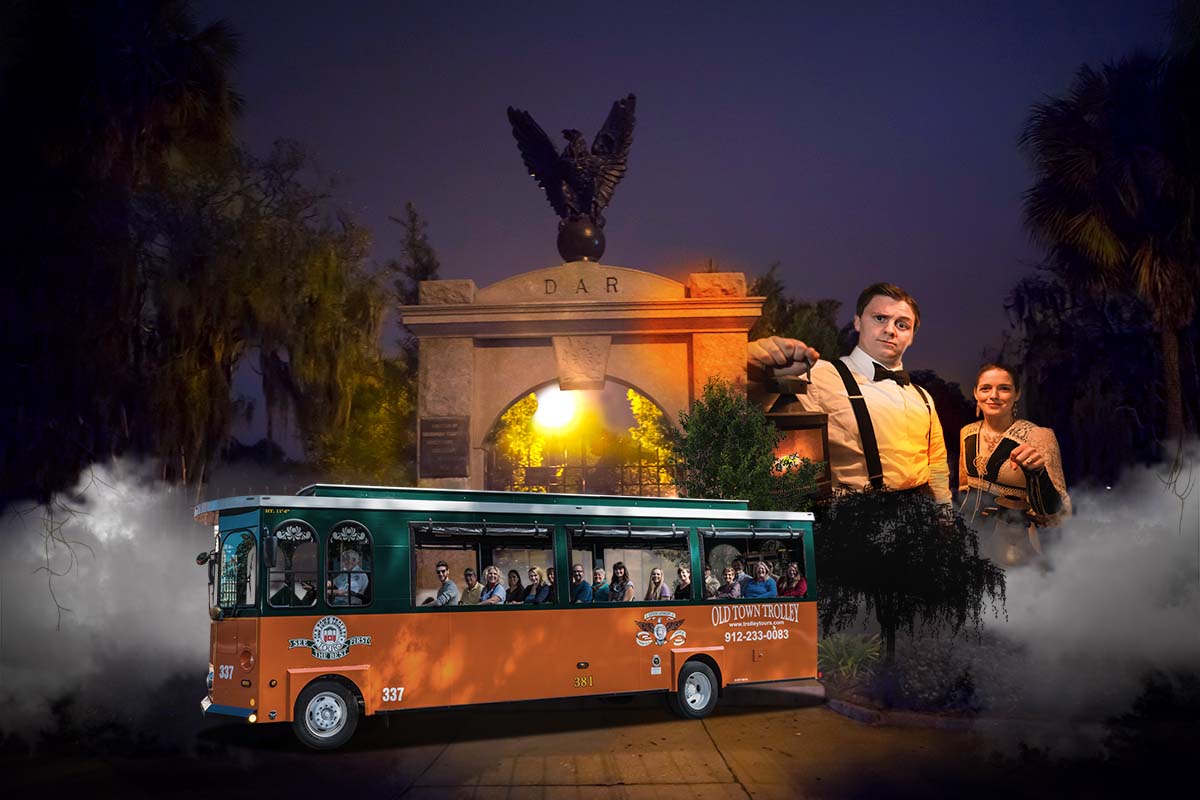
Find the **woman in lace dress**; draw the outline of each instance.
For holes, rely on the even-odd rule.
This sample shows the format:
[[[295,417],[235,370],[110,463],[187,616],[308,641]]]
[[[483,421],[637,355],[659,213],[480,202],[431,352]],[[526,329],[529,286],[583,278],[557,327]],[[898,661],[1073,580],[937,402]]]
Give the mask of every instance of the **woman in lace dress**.
[[[1020,396],[1019,382],[1015,372],[1006,366],[990,363],[980,368],[974,390],[980,421],[964,426],[961,432],[959,478],[960,510],[970,525],[979,532],[981,553],[1002,567],[1024,563],[1042,552],[1040,529],[1057,526],[1070,512],[1070,501],[1067,493],[1058,444],[1053,431],[1015,417],[1015,405]]]

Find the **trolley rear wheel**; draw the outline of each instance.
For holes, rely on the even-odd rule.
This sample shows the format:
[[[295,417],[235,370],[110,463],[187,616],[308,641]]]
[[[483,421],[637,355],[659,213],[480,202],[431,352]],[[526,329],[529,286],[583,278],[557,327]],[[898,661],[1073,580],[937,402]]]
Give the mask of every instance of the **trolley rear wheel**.
[[[681,668],[678,679],[678,691],[668,695],[668,704],[675,713],[683,718],[700,719],[708,716],[716,707],[718,695],[718,683],[715,675],[709,666],[699,661],[689,661]]]

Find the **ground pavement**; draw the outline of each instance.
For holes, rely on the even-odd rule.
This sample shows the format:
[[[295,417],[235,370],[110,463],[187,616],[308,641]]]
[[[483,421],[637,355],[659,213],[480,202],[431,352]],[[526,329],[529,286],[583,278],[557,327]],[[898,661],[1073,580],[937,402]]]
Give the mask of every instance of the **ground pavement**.
[[[316,753],[296,744],[287,725],[249,725],[207,721],[190,726],[191,716],[180,717],[179,742],[165,742],[148,735],[106,752],[78,741],[61,753],[42,747],[31,754],[7,752],[0,759],[7,790],[36,789],[40,796],[135,797],[238,798],[389,798],[571,800],[781,798],[996,796],[1048,797],[1116,795],[1138,764],[1113,774],[1110,759],[1056,760],[1038,750],[1013,749],[973,731],[866,725],[830,711],[817,692],[770,693],[729,691],[714,716],[698,723],[670,717],[658,697],[573,700],[419,712],[363,720],[355,739],[340,752]]]

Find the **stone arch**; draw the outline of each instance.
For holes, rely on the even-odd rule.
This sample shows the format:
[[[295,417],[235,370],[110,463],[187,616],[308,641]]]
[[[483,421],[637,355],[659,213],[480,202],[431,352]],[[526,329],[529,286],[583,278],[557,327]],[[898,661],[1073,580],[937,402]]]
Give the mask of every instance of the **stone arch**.
[[[674,427],[659,404],[636,387],[616,379],[608,379],[601,388],[560,392],[557,380],[524,389],[504,407],[484,436],[485,489],[599,493],[647,496],[672,496],[676,494],[674,457],[670,449],[659,437],[659,425],[668,430]],[[545,410],[541,401],[565,398],[569,399],[570,416],[558,427],[538,421],[537,414]]]
[[[643,271],[582,261],[522,273],[478,290],[470,279],[422,282],[419,305],[403,307],[403,323],[419,339],[419,485],[483,489],[487,437],[504,411],[532,388],[556,381],[562,389],[599,389],[611,380],[629,386],[656,403],[673,425],[711,376],[744,382],[747,332],[761,313],[763,298],[748,297],[742,273],[696,273],[683,283]]]
[[[533,385],[513,396],[491,419],[487,426],[484,438],[486,440],[496,428],[504,414],[515,405],[530,394],[557,383],[556,379],[549,379]],[[655,405],[663,414],[666,419],[669,415],[664,406],[648,392],[624,379],[610,375],[605,378],[614,383],[636,391]],[[676,419],[668,418],[671,428],[677,428]]]

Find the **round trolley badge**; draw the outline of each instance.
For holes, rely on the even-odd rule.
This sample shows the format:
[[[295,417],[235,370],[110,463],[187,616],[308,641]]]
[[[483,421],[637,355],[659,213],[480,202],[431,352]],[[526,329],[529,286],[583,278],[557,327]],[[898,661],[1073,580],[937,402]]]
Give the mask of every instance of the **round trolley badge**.
[[[663,646],[669,638],[673,646],[682,646],[686,639],[686,632],[680,629],[684,623],[684,619],[675,620],[676,614],[672,612],[649,612],[644,615],[643,620],[634,620],[640,631],[635,636],[638,646],[648,646],[652,644]]]
[[[347,625],[337,616],[326,616],[317,621],[314,627],[312,639],[289,639],[288,649],[309,647],[314,658],[321,660],[335,660],[345,657],[353,645],[371,645],[371,636],[360,636],[348,637]]]

